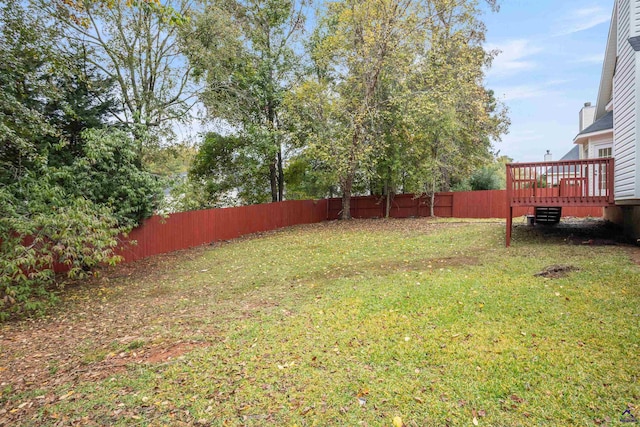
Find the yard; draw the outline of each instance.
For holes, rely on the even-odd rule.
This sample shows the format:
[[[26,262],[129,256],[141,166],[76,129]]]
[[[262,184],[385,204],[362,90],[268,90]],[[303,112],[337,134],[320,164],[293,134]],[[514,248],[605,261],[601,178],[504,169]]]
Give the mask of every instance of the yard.
[[[513,247],[504,249],[504,221],[441,221],[409,219],[331,222],[293,228],[153,258],[109,270],[91,283],[69,287],[59,310],[44,319],[0,324],[0,425],[245,425],[318,426],[537,425],[622,425],[640,415],[640,248],[606,244],[594,238],[559,233],[543,238],[522,226],[515,228]],[[566,269],[558,271],[544,270],[559,263]]]

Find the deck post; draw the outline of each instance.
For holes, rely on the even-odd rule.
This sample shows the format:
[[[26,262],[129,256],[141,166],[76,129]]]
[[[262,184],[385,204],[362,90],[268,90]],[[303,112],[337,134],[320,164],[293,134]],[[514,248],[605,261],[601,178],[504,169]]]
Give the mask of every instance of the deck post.
[[[608,201],[611,205],[615,203],[614,175],[615,159],[611,158],[607,160],[609,163],[607,169],[607,181]]]
[[[513,207],[509,206],[508,210],[508,214],[506,224],[506,247],[510,247],[511,238],[512,226],[512,221]]]

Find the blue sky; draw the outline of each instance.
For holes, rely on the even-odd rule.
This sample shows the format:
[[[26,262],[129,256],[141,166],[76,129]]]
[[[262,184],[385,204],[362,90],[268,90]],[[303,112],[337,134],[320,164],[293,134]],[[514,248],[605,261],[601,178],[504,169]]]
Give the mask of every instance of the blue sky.
[[[551,150],[554,160],[558,160],[573,147],[572,141],[578,131],[578,112],[585,102],[591,102],[595,105],[613,4],[613,0],[500,0],[501,7],[498,13],[487,12],[484,17],[487,28],[487,48],[502,50],[487,74],[487,87],[494,90],[497,96],[508,106],[511,123],[510,132],[494,145],[503,154],[510,156],[516,161],[542,161],[546,150]]]

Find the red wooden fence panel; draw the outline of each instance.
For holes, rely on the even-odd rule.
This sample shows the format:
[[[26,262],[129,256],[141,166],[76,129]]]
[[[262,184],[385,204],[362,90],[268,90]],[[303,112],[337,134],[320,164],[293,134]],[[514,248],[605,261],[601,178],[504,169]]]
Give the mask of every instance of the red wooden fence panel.
[[[129,234],[128,239],[135,240],[138,244],[124,244],[119,251],[127,262],[157,254],[165,253],[218,241],[231,239],[257,232],[267,231],[294,225],[326,221],[328,200],[305,200],[217,209],[184,212],[172,214],[165,218],[154,216],[144,221],[144,223]]]
[[[438,217],[471,218],[505,218],[508,210],[506,190],[487,190],[480,191],[436,193],[434,204],[434,214]],[[394,218],[423,217],[430,215],[430,206],[429,199],[425,196],[417,198],[411,194],[402,194],[395,196],[392,200],[389,216]],[[352,198],[351,205],[351,213],[353,218],[364,218],[383,217],[386,205],[386,198],[378,196],[362,196]],[[562,213],[564,217],[603,217],[603,211],[601,207],[563,207]],[[338,219],[341,212],[341,199],[336,198],[328,200],[328,220]],[[533,207],[515,207],[514,212],[514,217],[535,213]]]

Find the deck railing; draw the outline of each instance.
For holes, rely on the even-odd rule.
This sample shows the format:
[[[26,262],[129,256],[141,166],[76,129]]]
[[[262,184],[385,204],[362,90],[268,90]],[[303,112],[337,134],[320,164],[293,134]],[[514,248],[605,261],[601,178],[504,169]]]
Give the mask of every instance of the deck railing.
[[[507,194],[509,206],[606,206],[614,203],[613,182],[613,174],[614,160],[610,157],[584,160],[507,164]]]
[[[506,247],[510,245],[514,208],[523,206],[534,207],[590,206],[594,207],[614,205],[614,185],[613,178],[614,158],[598,158],[584,160],[506,164],[507,203],[508,207],[506,230]]]

